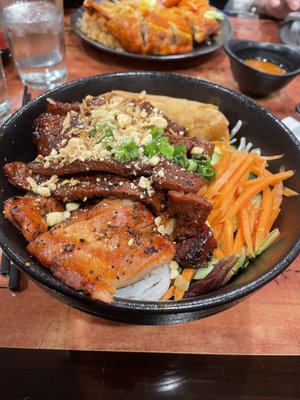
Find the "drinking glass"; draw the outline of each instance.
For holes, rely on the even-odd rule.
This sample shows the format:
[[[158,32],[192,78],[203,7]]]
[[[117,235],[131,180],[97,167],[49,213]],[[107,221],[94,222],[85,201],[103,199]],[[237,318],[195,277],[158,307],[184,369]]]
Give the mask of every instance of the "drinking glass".
[[[64,82],[67,77],[67,71],[65,57],[64,35],[63,0],[4,0],[1,11],[1,20],[5,35],[10,47],[17,70],[23,84],[34,90],[48,90]]]
[[[0,126],[9,115],[9,110],[10,106],[8,93],[7,88],[6,80],[3,66],[2,61],[1,54],[0,57]]]

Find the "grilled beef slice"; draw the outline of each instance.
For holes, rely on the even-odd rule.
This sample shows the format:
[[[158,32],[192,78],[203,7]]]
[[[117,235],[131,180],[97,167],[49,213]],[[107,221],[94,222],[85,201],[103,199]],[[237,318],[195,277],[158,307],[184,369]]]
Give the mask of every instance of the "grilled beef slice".
[[[185,238],[181,237],[176,239],[176,243],[177,247],[175,257],[174,259],[181,265],[187,267],[198,268],[205,265],[217,245],[217,243],[210,228],[205,224],[201,224],[199,228],[197,235],[194,237],[189,237]]]
[[[168,160],[164,160],[155,167],[152,172],[153,184],[155,188],[162,189],[173,190],[186,192],[197,193],[206,183],[205,179],[199,175],[195,173],[191,172]]]
[[[168,207],[166,211],[169,216],[176,218],[176,226],[175,233],[176,237],[193,237],[197,236],[200,226],[205,223],[206,220],[211,211],[212,207],[211,203],[204,198],[196,194],[173,191],[168,191]]]
[[[81,174],[70,177],[59,178],[55,184],[56,188],[51,191],[51,195],[60,200],[68,201],[81,200],[94,197],[106,197],[129,198],[140,201],[150,206],[155,212],[159,213],[164,206],[165,200],[165,194],[161,191],[157,191],[150,196],[146,190],[138,186],[138,179],[131,181],[126,178],[114,175],[105,174]],[[6,176],[11,184],[19,188],[30,192],[32,188],[27,178],[32,178],[39,185],[45,183],[50,177],[33,173],[26,163],[19,162],[5,164],[4,171]]]

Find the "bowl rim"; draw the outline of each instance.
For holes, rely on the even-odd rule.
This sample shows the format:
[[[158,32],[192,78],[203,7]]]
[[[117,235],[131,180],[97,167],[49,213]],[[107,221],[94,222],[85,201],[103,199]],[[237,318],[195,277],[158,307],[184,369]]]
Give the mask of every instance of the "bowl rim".
[[[246,67],[250,71],[254,71],[264,77],[270,77],[275,78],[273,77],[283,78],[294,77],[300,73],[300,67],[292,71],[287,72],[283,74],[275,74],[264,72],[251,66],[247,64],[239,57],[236,54],[231,47],[232,44],[240,43],[245,44],[251,44],[255,47],[259,49],[266,49],[275,50],[279,47],[288,49],[295,53],[299,53],[293,46],[285,44],[278,43],[264,42],[242,39],[230,39],[225,41],[223,46],[225,53],[239,63]]]
[[[27,267],[24,263],[23,257],[15,254],[12,248],[7,245],[5,233],[0,229],[0,244],[4,252],[19,268],[33,279],[36,283],[46,287],[63,296],[66,296],[85,304],[92,303],[96,308],[99,303],[100,309],[107,306],[123,311],[145,313],[157,312],[160,314],[183,313],[187,313],[195,311],[207,310],[227,305],[241,300],[267,284],[275,278],[288,267],[300,252],[300,236],[293,244],[288,253],[276,264],[257,278],[252,279],[248,282],[229,289],[227,285],[215,292],[211,292],[194,298],[184,299],[178,302],[174,301],[142,301],[126,299],[117,299],[112,303],[108,305],[104,303],[93,300],[87,295],[69,287],[61,282],[53,276],[45,282],[41,273],[36,274],[32,269]],[[130,71],[128,72],[118,72],[101,74],[82,78],[68,82],[60,86],[40,95],[18,110],[5,121],[1,128],[5,130],[17,118],[34,104],[56,93],[80,84],[89,80],[108,79],[115,77],[121,78],[125,78],[129,76],[136,77],[164,77],[173,76],[177,79],[196,82],[214,89],[220,90],[239,99],[244,102],[246,100],[250,107],[254,107],[262,112],[266,112],[284,130],[286,135],[290,137],[300,153],[300,143],[286,126],[275,116],[254,100],[242,94],[221,85],[212,82],[187,75],[176,73],[153,71]],[[36,263],[43,267],[43,266],[33,259],[32,264]]]

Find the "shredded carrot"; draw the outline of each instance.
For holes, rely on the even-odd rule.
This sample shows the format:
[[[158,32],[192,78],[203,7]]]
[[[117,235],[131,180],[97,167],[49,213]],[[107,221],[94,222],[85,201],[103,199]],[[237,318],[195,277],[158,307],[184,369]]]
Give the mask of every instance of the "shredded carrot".
[[[263,241],[266,237],[269,231],[269,226],[268,221],[270,220],[272,209],[272,193],[268,186],[263,191],[262,197],[262,201],[260,209],[260,214],[258,223],[255,235],[255,250],[257,250]]]
[[[254,256],[253,245],[252,237],[251,232],[251,228],[248,210],[246,208],[242,208],[239,213],[239,221],[244,239],[247,246],[249,255],[253,257]]]
[[[226,255],[227,256],[231,254],[232,254],[234,237],[234,230],[233,219],[227,218],[226,219],[224,224],[223,237],[224,245],[224,249],[223,249]]]
[[[176,279],[174,282],[168,289],[162,297],[161,300],[168,300],[174,297],[174,300],[181,300],[183,297],[186,290],[183,289],[176,286]],[[196,272],[196,268],[189,268],[187,267],[183,269],[181,273],[181,277],[185,280],[187,284],[187,289],[189,285],[189,284],[193,278]]]
[[[217,243],[217,247],[214,252],[214,257],[221,259],[232,254],[254,256],[257,251],[270,232],[279,213],[284,195],[288,197],[298,195],[298,193],[284,186],[283,181],[293,176],[294,172],[281,170],[277,173],[272,173],[268,168],[268,161],[280,159],[282,155],[261,156],[255,152],[247,153],[243,151],[236,150],[231,146],[229,134],[227,132],[224,140],[214,142],[220,153],[220,158],[215,165],[216,173],[216,179],[206,188],[201,190],[201,195],[205,196],[211,203],[213,208],[208,218],[208,222],[212,230]],[[183,268],[181,275],[173,283],[161,299],[168,300],[172,298],[179,300],[183,298],[186,291],[196,272],[195,268]]]
[[[298,194],[290,189],[284,187],[282,182],[293,175],[294,171],[281,171],[273,174],[268,168],[268,161],[280,159],[282,155],[261,156],[254,152],[247,153],[235,149],[231,146],[227,137],[226,141],[216,141],[215,145],[221,153],[218,161],[215,165],[217,173],[216,180],[209,185],[205,195],[212,204],[213,208],[208,220],[218,244],[214,252],[215,258],[221,258],[232,253],[240,255],[244,247],[249,256],[253,257],[256,249],[268,235],[280,211],[283,196],[294,196]]]
[[[184,268],[181,274],[182,278],[183,278],[188,282],[190,282],[194,276],[196,271],[196,269],[194,268]],[[175,286],[174,296],[174,300],[181,300],[183,297],[186,290],[182,289]]]
[[[226,171],[211,185],[207,192],[207,197],[212,197],[218,193],[222,187],[228,183],[230,179],[236,170],[238,170],[247,157],[247,153],[243,153],[241,157],[238,157],[234,160],[232,164],[230,164]]]
[[[274,185],[278,183],[283,180],[287,179],[293,175],[293,171],[287,171],[279,173],[267,177],[258,178],[247,181],[244,185],[246,189],[242,193],[229,210],[225,218],[232,218],[239,210],[242,207],[256,195],[262,191],[262,190],[270,185]]]
[[[241,229],[238,229],[235,236],[234,240],[233,249],[233,253],[236,254],[241,254],[242,250],[243,247],[245,242],[244,241],[244,237],[243,237]],[[215,255],[217,258],[217,253],[218,247],[215,251]]]
[[[217,248],[216,248],[214,252],[214,256],[218,259],[226,258],[225,257],[225,255],[223,250],[220,246],[219,244]]]
[[[161,300],[164,301],[171,299],[174,295],[175,287],[173,284],[172,287],[171,285],[162,297]]]

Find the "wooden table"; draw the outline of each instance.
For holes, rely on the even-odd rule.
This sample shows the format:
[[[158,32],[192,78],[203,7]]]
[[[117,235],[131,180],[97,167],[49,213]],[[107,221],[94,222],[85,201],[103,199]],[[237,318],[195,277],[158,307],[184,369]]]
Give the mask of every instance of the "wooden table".
[[[138,326],[121,324],[107,321],[85,314],[60,303],[45,293],[22,275],[21,291],[16,293],[0,289],[0,347],[8,348],[116,351],[143,352],[168,352],[206,354],[249,355],[300,355],[300,337],[299,333],[300,313],[300,257],[299,256],[284,273],[257,293],[233,308],[222,313],[205,319],[175,326]],[[70,80],[92,75],[118,71],[141,70],[167,70],[207,79],[235,90],[239,90],[231,74],[228,58],[222,49],[191,65],[159,65],[126,60],[103,53],[85,44],[71,31],[69,15],[66,14],[66,36],[68,71]],[[233,33],[234,38],[248,38],[264,41],[279,42],[278,24],[270,20],[256,20],[232,19]],[[280,118],[290,115],[297,118],[295,107],[300,95],[300,75],[284,89],[268,98],[258,101]],[[14,111],[20,107],[22,95],[22,87],[12,63],[6,66],[8,85]]]

